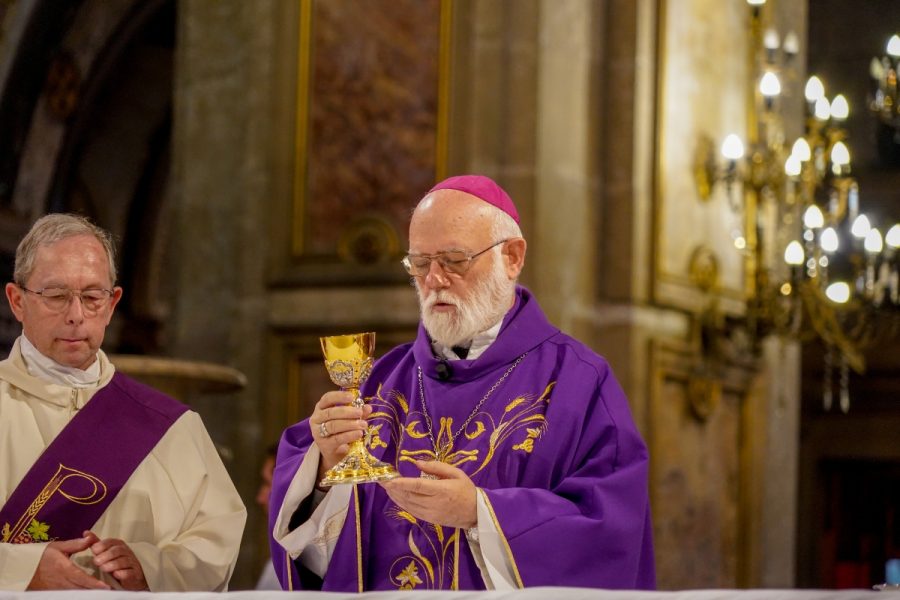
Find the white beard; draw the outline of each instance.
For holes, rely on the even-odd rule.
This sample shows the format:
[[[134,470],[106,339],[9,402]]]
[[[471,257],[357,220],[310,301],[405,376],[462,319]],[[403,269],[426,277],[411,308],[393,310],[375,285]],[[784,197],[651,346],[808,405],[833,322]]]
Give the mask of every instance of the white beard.
[[[494,260],[492,270],[472,286],[468,300],[446,290],[433,292],[427,297],[423,298],[422,290],[416,281],[416,288],[419,300],[420,311],[425,328],[433,340],[447,347],[453,346],[471,340],[476,335],[488,329],[501,320],[512,304],[515,292],[515,281],[508,278],[502,261],[493,256]],[[457,310],[448,312],[436,312],[432,309],[436,303],[445,303],[454,305]]]

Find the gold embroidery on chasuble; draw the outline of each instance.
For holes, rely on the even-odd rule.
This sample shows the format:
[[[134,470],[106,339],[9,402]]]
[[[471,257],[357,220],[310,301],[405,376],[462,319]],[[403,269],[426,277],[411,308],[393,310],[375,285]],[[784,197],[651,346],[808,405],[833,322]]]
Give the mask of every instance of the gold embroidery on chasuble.
[[[50,536],[51,524],[39,521],[35,518],[54,495],[58,493],[71,502],[81,505],[89,505],[98,503],[106,497],[107,491],[107,485],[100,479],[82,471],[59,464],[58,469],[20,517],[15,524],[4,523],[0,533],[0,542],[18,544],[53,541],[57,538]],[[66,491],[65,485],[69,480],[87,482],[92,490],[86,495],[77,495],[72,491]]]
[[[530,454],[548,427],[545,414],[555,382],[550,382],[539,395],[525,394],[508,401],[499,417],[485,410],[476,414],[465,431],[458,432],[454,437],[453,417],[441,417],[435,440],[436,448],[407,449],[404,442],[417,447],[429,437],[422,412],[410,410],[408,401],[400,391],[384,392],[381,386],[366,401],[374,407],[369,420],[376,434],[367,437],[367,446],[373,450],[379,446],[387,447],[382,438],[389,435],[394,448],[400,449],[394,459],[395,467],[402,461],[437,460],[462,469],[472,478],[489,465],[499,450],[505,447],[511,452]],[[391,563],[389,577],[398,589],[444,589],[444,584],[449,581],[451,589],[458,589],[458,559],[460,530],[448,530],[441,526],[419,520],[393,504],[388,517],[406,523],[409,529],[407,537],[408,553],[399,556]],[[468,449],[469,443],[464,442],[456,449],[456,442],[461,437],[479,447]]]
[[[449,583],[449,589],[458,589],[458,575],[455,568],[458,549],[459,530],[447,528],[420,520],[395,505],[388,511],[391,518],[409,523],[407,542],[409,553],[396,557],[389,568],[389,577],[399,590],[412,590],[421,586],[425,589],[445,589],[445,584]],[[414,532],[421,534],[415,537]]]

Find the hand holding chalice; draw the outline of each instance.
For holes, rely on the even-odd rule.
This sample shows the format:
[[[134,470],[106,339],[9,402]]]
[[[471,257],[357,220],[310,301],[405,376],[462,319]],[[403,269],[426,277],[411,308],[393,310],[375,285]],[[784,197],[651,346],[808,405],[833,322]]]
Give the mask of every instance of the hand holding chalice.
[[[321,337],[320,341],[325,360],[325,364],[332,382],[354,395],[353,406],[360,408],[365,404],[359,393],[359,389],[369,376],[372,367],[376,333],[364,333]],[[392,466],[373,457],[365,447],[365,436],[350,443],[348,454],[336,465],[327,471],[319,486],[328,486],[340,484],[384,481],[399,476]]]

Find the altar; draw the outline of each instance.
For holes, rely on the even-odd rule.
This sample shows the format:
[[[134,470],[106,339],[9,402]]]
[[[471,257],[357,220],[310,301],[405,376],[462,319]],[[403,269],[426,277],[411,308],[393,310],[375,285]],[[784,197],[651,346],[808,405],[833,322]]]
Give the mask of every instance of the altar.
[[[221,593],[201,592],[179,593],[160,593],[113,591],[102,592],[94,591],[12,592],[0,591],[0,600],[240,600],[409,600],[413,598],[429,600],[676,600],[872,600],[900,598],[900,590],[879,591],[862,589],[846,590],[732,589],[715,589],[668,591],[627,591],[561,587],[536,587],[522,590],[506,591],[400,591],[354,593],[324,592],[238,591]]]

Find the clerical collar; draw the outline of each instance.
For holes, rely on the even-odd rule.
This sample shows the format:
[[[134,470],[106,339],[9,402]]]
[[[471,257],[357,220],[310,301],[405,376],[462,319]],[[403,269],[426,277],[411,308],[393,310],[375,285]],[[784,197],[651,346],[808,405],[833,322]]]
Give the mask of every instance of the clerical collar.
[[[93,387],[97,385],[101,376],[100,360],[96,360],[85,370],[64,366],[44,355],[31,343],[23,333],[20,338],[20,348],[23,359],[29,374],[47,382],[70,387],[79,388]]]
[[[464,342],[460,346],[464,347],[468,346],[468,353],[465,357],[466,360],[474,360],[481,356],[496,339],[498,335],[504,319],[500,319],[494,326],[483,332],[476,335],[468,344]],[[436,356],[445,358],[452,361],[461,359],[462,358],[451,348],[432,340],[432,347]]]

